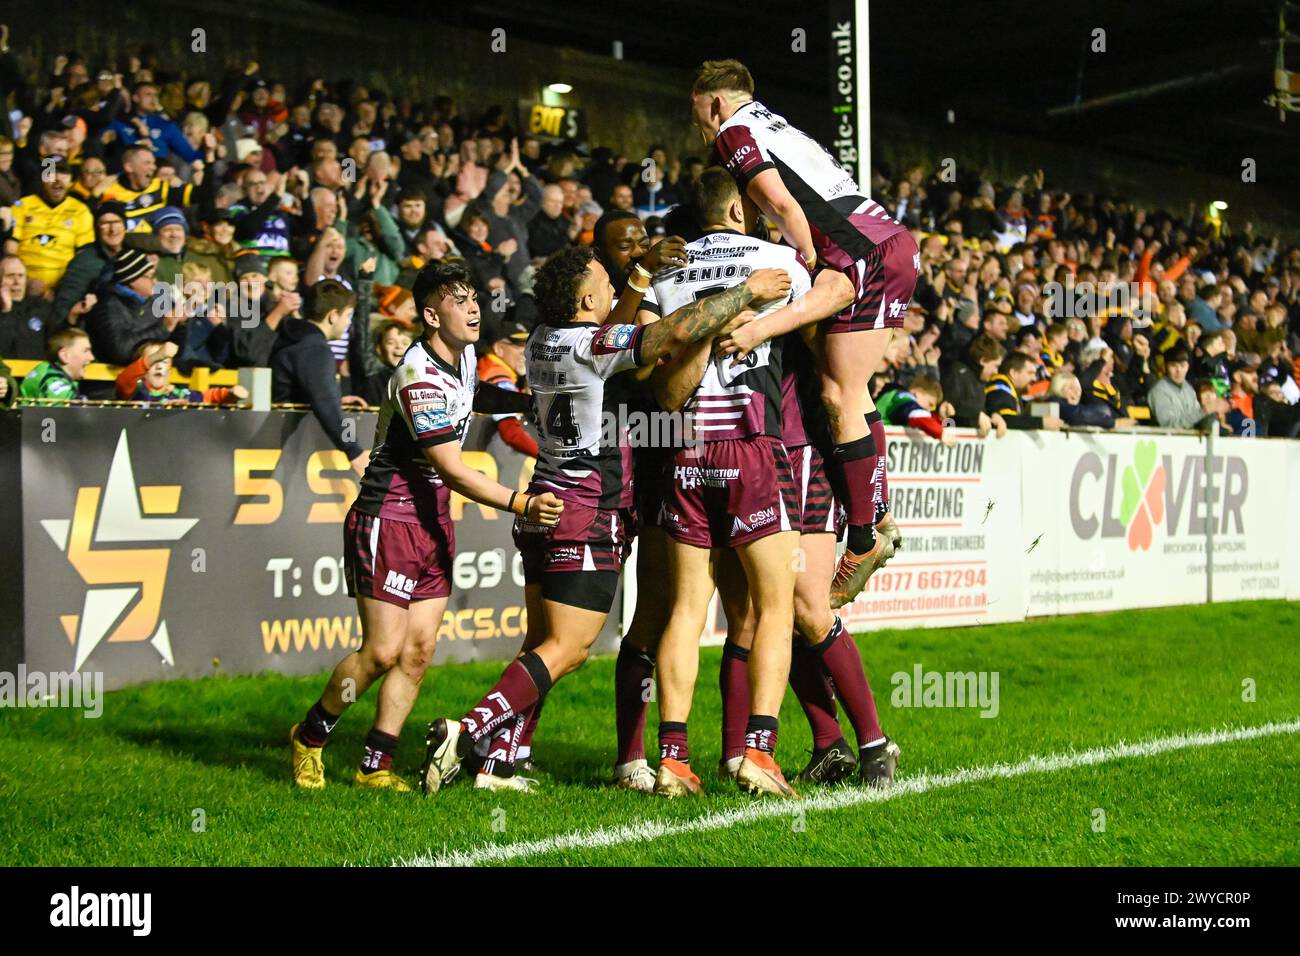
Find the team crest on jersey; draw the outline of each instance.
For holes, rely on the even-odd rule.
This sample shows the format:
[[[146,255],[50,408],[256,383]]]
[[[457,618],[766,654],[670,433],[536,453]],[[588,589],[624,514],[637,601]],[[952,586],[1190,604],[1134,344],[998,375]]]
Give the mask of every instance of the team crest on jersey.
[[[629,324],[609,326],[593,343],[592,351],[599,354],[619,351],[627,349],[630,345],[637,326]]]

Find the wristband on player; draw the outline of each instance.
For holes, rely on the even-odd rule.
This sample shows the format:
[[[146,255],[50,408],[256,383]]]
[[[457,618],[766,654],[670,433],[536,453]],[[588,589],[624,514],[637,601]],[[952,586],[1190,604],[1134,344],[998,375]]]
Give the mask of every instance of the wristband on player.
[[[511,492],[510,498],[508,500],[507,506],[507,510],[514,513],[514,506],[515,502],[518,492]]]
[[[635,283],[632,277],[628,277],[628,286],[637,293],[643,295],[649,290],[649,282],[642,286]]]
[[[633,263],[633,267],[636,272],[649,282],[653,277],[651,272],[646,269],[638,262]]]
[[[533,500],[533,496],[525,495],[524,494],[522,508],[514,512],[519,516],[527,518],[530,506]]]

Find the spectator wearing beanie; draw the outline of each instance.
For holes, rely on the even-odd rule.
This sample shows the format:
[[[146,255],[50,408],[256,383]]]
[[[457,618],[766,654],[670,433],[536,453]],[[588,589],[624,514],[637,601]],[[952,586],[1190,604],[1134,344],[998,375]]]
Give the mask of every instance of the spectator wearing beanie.
[[[71,313],[77,304],[83,302],[87,294],[100,295],[111,280],[112,272],[111,260],[123,249],[126,232],[127,215],[125,205],[117,201],[105,201],[100,203],[94,214],[94,241],[80,248],[68,266],[53,302],[53,315],[56,322],[72,321]]]
[[[158,283],[170,286],[178,285],[188,239],[189,227],[184,215],[177,207],[168,206],[154,214],[151,220],[153,234],[157,236],[161,249],[156,265],[156,275]]]
[[[137,346],[146,339],[168,339],[172,331],[160,316],[154,314],[155,269],[148,256],[136,249],[125,249],[113,259],[111,283],[88,316],[86,325],[95,354],[103,361],[123,367],[134,360]]]
[[[277,300],[268,289],[268,265],[263,257],[249,253],[243,253],[235,258],[235,274],[239,287],[238,316],[231,315],[227,324],[230,334],[230,363],[236,367],[264,367],[268,365],[283,322],[298,307],[299,301],[297,294],[281,294]]]

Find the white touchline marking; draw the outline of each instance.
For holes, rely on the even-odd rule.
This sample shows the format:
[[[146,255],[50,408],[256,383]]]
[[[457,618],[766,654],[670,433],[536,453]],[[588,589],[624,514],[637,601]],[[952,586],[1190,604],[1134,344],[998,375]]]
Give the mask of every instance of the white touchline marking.
[[[393,866],[461,867],[502,862],[566,850],[602,848],[684,834],[712,831],[772,818],[790,816],[797,808],[806,811],[837,810],[865,803],[875,803],[981,781],[1060,771],[1132,757],[1150,757],[1169,752],[1300,732],[1300,718],[1288,722],[1176,735],[1132,744],[1125,743],[1064,754],[1031,757],[1014,764],[999,763],[988,766],[901,778],[891,790],[877,790],[851,786],[813,793],[798,801],[758,800],[747,806],[706,814],[685,822],[648,820],[621,827],[574,831],[537,840],[500,845],[486,844],[467,851],[429,852],[408,859],[399,858]]]

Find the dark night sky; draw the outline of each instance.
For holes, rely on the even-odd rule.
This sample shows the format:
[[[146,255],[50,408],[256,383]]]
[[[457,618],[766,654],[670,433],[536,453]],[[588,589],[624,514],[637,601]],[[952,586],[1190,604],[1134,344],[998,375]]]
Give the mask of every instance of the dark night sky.
[[[1300,113],[1283,125],[1263,100],[1271,91],[1277,21],[1277,0],[1102,0],[1048,3],[1013,0],[871,0],[872,91],[874,108],[934,122],[952,108],[963,123],[1021,132],[1126,154],[1148,156],[1199,169],[1231,170],[1245,154],[1300,170]],[[484,31],[498,25],[543,42],[608,54],[611,39],[622,39],[626,58],[689,68],[704,58],[731,55],[762,66],[765,74],[819,95],[826,86],[824,48],[828,10],[825,1],[717,3],[677,0],[570,2],[566,0],[465,0],[416,6],[391,0],[368,0],[369,8],[396,15],[440,20]],[[1070,116],[1048,117],[1047,109],[1164,82],[1223,70],[1231,73],[1176,90]],[[800,25],[808,31],[809,51],[801,57],[790,53],[790,30]],[[1092,30],[1106,29],[1106,53],[1089,52]],[[1300,72],[1299,41],[1288,61]],[[1292,13],[1291,31],[1300,35],[1300,13]]]

